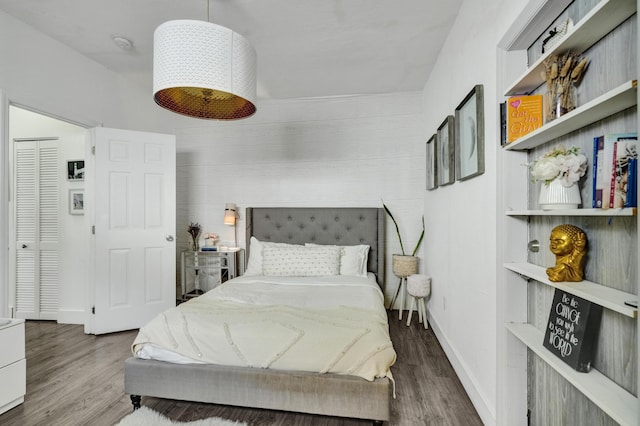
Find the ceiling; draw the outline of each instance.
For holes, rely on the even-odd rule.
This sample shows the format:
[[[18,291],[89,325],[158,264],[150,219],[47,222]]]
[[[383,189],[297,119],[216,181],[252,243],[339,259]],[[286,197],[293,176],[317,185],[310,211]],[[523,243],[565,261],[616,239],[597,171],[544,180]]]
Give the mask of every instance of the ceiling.
[[[246,37],[256,50],[258,65],[258,97],[283,99],[397,92],[422,90],[443,42],[447,36],[462,0],[325,0],[268,0],[208,0],[171,0],[0,0],[0,9],[95,61],[151,90],[152,74],[153,32],[158,25],[168,20],[181,19],[207,20],[225,26]],[[122,50],[111,40],[114,35],[123,36],[133,43],[131,50]]]

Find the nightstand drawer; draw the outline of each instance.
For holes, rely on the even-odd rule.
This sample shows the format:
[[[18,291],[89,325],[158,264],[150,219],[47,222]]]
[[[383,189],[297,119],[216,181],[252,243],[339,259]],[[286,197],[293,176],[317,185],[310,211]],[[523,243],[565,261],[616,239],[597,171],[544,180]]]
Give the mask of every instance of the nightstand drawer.
[[[0,328],[0,347],[3,347],[0,351],[0,367],[13,363],[21,359],[25,358],[25,344],[24,321],[20,320],[12,320],[16,322],[11,325]]]
[[[0,386],[0,414],[24,402],[24,397],[26,393],[26,359],[22,359],[0,369],[0,382],[3,386]]]

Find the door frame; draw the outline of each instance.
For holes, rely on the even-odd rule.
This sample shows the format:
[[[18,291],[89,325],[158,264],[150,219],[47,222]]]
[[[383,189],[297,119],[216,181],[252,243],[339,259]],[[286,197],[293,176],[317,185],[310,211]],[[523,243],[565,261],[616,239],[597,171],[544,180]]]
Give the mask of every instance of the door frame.
[[[0,318],[8,318],[13,316],[14,303],[11,299],[11,291],[9,269],[9,250],[11,242],[11,231],[9,221],[9,210],[12,195],[10,191],[11,182],[10,167],[11,163],[10,150],[9,107],[13,106],[88,129],[99,126],[103,124],[89,119],[76,120],[63,117],[40,108],[28,106],[28,104],[37,104],[37,102],[23,102],[8,95],[6,90],[0,87],[0,203],[0,271],[0,312]],[[85,305],[85,314],[91,314],[87,306],[90,306],[87,298]]]

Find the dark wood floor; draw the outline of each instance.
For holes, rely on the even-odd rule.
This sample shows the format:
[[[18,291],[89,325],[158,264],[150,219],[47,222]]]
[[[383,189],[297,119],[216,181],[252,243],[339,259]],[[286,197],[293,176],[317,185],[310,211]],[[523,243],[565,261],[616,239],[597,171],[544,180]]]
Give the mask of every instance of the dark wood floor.
[[[131,412],[130,400],[123,390],[123,362],[130,354],[130,345],[137,331],[120,332],[98,337],[83,334],[83,327],[75,325],[59,325],[54,322],[28,321],[26,325],[27,373],[27,393],[24,404],[0,415],[0,426],[58,425],[99,425],[111,426]],[[392,401],[392,420],[388,426],[441,425],[483,425],[432,331],[426,331],[418,324],[416,314],[411,328],[399,321],[395,310],[390,317],[390,331],[398,359],[392,370],[396,383],[396,399]],[[188,421],[214,416],[247,422],[249,426],[363,426],[371,423],[359,420],[300,414],[149,398],[143,398],[143,404],[175,420]]]

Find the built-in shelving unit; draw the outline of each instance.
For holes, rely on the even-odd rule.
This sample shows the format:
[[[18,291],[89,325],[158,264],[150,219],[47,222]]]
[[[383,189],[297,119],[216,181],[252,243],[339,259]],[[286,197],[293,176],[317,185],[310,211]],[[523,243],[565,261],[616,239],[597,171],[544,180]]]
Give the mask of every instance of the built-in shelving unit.
[[[632,281],[636,289],[624,291],[613,288],[612,283],[630,287],[627,275],[617,282],[608,274],[605,284],[586,280],[579,282],[551,282],[544,267],[529,262],[540,258],[526,254],[526,248],[532,230],[537,231],[574,218],[598,228],[598,236],[603,240],[616,239],[628,231],[612,229],[610,238],[607,218],[622,218],[624,226],[637,230],[637,208],[606,209],[539,210],[527,208],[531,186],[525,185],[529,178],[526,167],[518,166],[527,161],[526,151],[548,144],[562,137],[570,139],[572,133],[636,106],[638,99],[636,76],[625,73],[618,81],[633,78],[614,88],[606,87],[606,78],[598,82],[603,88],[600,95],[515,141],[504,146],[498,161],[503,177],[497,193],[505,215],[498,226],[503,248],[498,258],[504,270],[499,273],[500,310],[498,316],[506,330],[498,336],[499,379],[498,399],[504,401],[499,409],[498,425],[526,425],[529,402],[527,370],[532,368],[542,375],[536,383],[540,394],[553,395],[559,390],[548,385],[547,378],[554,382],[563,380],[547,369],[536,370],[537,361],[529,365],[526,347],[613,420],[622,425],[640,425],[640,400],[627,390],[629,383],[621,385],[594,367],[588,374],[576,371],[543,346],[544,330],[540,330],[546,305],[544,301],[530,298],[549,294],[547,288],[562,290],[597,304],[613,313],[616,323],[637,329],[638,309],[625,303],[638,300],[638,282]],[[522,71],[510,72],[513,62],[524,63],[528,56],[527,51],[561,14],[560,5],[551,0],[530,3],[499,44],[506,54],[498,60],[499,71],[503,72],[504,96],[533,93],[545,82],[541,75],[547,58],[570,51],[581,53],[593,47],[602,49],[601,39],[614,31],[636,13],[637,0],[601,0],[575,24],[560,41]],[[635,353],[620,349],[621,356],[637,359]],[[533,307],[539,314],[531,319],[527,313]],[[596,410],[587,400],[580,407]],[[591,259],[601,265],[607,265],[606,259]],[[521,74],[512,82],[508,81],[508,75]],[[628,233],[624,235],[622,244],[629,244]],[[554,413],[556,421],[564,413]],[[630,69],[637,64],[626,64]],[[621,114],[614,119],[620,121]],[[631,37],[630,42],[638,43]]]
[[[544,70],[544,61],[554,54],[569,51],[583,52],[593,45],[614,28],[619,25],[636,12],[636,3],[626,0],[605,0],[600,2],[555,45],[552,50],[543,55],[527,69],[527,71],[506,90],[505,95],[509,96],[529,93],[544,83],[540,72]]]
[[[637,80],[632,80],[590,101],[570,112],[505,146],[506,150],[527,150],[548,142],[552,140],[621,111],[636,105],[637,101]]]
[[[618,290],[592,282],[585,280],[578,282],[553,282],[548,279],[546,272],[546,268],[528,263],[506,263],[504,267],[527,278],[533,279],[543,284],[557,288],[602,306],[606,308],[632,318],[636,318],[638,310],[624,303],[632,301],[637,301],[638,297],[636,295]]]
[[[621,425],[634,426],[638,424],[638,399],[621,387],[593,368],[589,373],[580,373],[573,369],[543,346],[544,334],[529,324],[508,323],[505,327],[545,362],[599,407],[613,419]]]
[[[589,209],[589,208],[565,210],[509,210],[504,213],[508,216],[519,216],[523,217],[536,216],[573,216],[596,217],[622,217],[637,216],[637,208],[623,208],[601,209]]]

